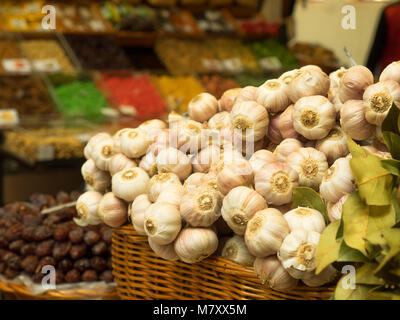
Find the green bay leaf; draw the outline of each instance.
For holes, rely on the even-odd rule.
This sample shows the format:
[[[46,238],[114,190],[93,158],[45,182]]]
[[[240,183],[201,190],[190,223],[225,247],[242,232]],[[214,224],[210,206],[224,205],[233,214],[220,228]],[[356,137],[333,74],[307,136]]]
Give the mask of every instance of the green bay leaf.
[[[341,242],[336,240],[336,235],[339,228],[340,222],[338,219],[337,221],[333,222],[327,226],[321,235],[319,243],[316,252],[317,265],[316,274],[318,274],[330,264],[336,261],[338,257],[340,248]]]
[[[384,131],[383,134],[383,136],[385,143],[389,150],[391,154],[394,159],[400,160],[400,136],[392,132]]]
[[[354,289],[346,287],[347,275],[344,275],[339,281],[336,287],[334,295],[336,301],[337,300],[364,300],[368,297],[367,296],[369,290],[369,287],[365,285],[360,284],[356,284]]]
[[[400,162],[399,160],[391,159],[384,159],[386,160],[381,160],[382,167],[384,168],[392,174],[399,177],[400,175]]]
[[[348,246],[347,245],[343,240],[340,247],[339,254],[337,260],[339,262],[368,262],[369,260],[368,258],[364,256],[361,252],[355,249]]]
[[[314,190],[310,188],[306,187],[298,187],[293,190],[293,208],[302,207],[306,207],[314,209],[320,212],[323,216],[327,225],[330,222],[327,213],[326,206],[324,202],[318,193]]]
[[[356,270],[356,283],[358,284],[373,285],[384,285],[384,280],[381,278],[375,276],[373,271],[377,268],[378,264],[376,263],[366,263]]]
[[[400,134],[400,127],[399,125],[400,121],[399,117],[400,115],[400,111],[397,107],[393,105],[389,111],[388,114],[382,124],[382,132],[386,131],[391,132],[396,134]]]
[[[377,273],[386,266],[387,263],[398,254],[400,253],[400,229],[386,229],[388,230],[383,230],[381,231],[381,235],[386,241],[387,246],[388,245],[389,249],[384,258],[379,264],[380,265],[376,268],[375,273]]]

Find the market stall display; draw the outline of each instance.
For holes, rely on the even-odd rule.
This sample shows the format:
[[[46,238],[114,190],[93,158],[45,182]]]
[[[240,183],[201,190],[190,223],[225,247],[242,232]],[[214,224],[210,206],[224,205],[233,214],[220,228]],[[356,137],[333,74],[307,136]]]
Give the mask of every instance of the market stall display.
[[[0,72],[8,71],[11,69],[10,68],[7,61],[12,61],[15,59],[22,59],[24,58],[22,54],[14,41],[6,39],[0,39]]]
[[[217,98],[218,99],[220,99],[225,91],[226,91],[230,89],[241,87],[240,86],[234,79],[230,78],[225,78],[218,75],[205,75],[201,78],[203,86],[207,92],[211,94]]]
[[[64,298],[79,299],[102,298],[102,294],[109,297],[114,289],[112,285],[105,285],[112,282],[110,249],[112,230],[106,226],[79,227],[73,222],[73,218],[76,214],[75,208],[68,207],[53,213],[41,214],[40,210],[58,205],[64,204],[77,199],[80,194],[76,192],[71,193],[59,192],[56,197],[42,194],[33,194],[28,202],[19,202],[7,204],[0,211],[1,234],[0,239],[0,289],[7,288],[7,283],[17,286],[19,281],[20,286],[25,285],[25,292],[31,291],[31,296],[44,293],[43,287],[35,285],[41,282],[47,272],[42,273],[42,266],[53,266],[56,270],[56,283],[60,291],[59,298],[63,298],[62,289],[69,291]],[[99,281],[97,294],[94,284]],[[78,294],[86,291],[86,296]],[[63,288],[63,284],[69,284]],[[86,290],[84,288],[86,282]]]

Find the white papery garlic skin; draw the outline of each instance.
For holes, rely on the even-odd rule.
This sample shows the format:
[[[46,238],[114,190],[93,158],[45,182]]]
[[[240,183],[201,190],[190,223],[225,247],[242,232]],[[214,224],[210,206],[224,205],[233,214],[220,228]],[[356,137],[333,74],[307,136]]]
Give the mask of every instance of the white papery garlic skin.
[[[163,121],[159,119],[153,119],[145,121],[138,126],[138,128],[142,129],[146,132],[148,136],[148,140],[149,140],[153,141],[160,133],[162,131],[166,129],[167,129],[167,124]]]
[[[393,80],[385,80],[369,86],[366,89],[364,93],[363,98],[365,109],[365,118],[369,123],[374,125],[381,126],[393,104],[400,108],[400,84]]]
[[[112,137],[112,138],[114,142],[113,146],[114,150],[114,154],[115,152],[116,154],[121,152],[121,136],[126,132],[132,129],[130,128],[123,128],[115,133]]]
[[[315,147],[318,151],[323,152],[327,158],[328,164],[332,164],[336,159],[347,156],[349,152],[347,142],[347,136],[340,126],[335,126],[329,133],[327,137],[317,141]]]
[[[373,75],[369,69],[360,65],[349,68],[343,76],[340,83],[339,92],[339,97],[341,102],[344,103],[349,100],[361,100],[363,96],[364,90],[370,85],[374,84],[374,79]]]
[[[310,287],[320,287],[335,280],[336,276],[337,276],[338,272],[332,265],[329,265],[317,275],[313,274],[313,275],[304,279],[302,279],[302,282],[306,285]]]
[[[283,138],[279,129],[279,122],[281,114],[277,114],[273,116],[272,116],[270,120],[268,128],[267,135],[270,141],[276,144],[279,144],[283,139]]]
[[[104,171],[108,171],[109,169],[109,164],[111,159],[114,154],[113,145],[113,139],[111,138],[104,138],[95,145],[92,147],[91,156],[97,168]]]
[[[180,204],[181,204],[182,198],[185,193],[185,188],[180,184],[172,184],[160,193],[157,199],[157,202],[162,202],[171,204],[179,208]]]
[[[207,174],[199,172],[194,172],[196,173],[192,173],[185,181],[183,185],[183,188],[184,186],[185,190],[194,189],[198,188],[204,181],[203,182],[204,176]]]
[[[293,190],[298,184],[298,173],[285,163],[281,162],[272,162],[264,166],[256,172],[254,181],[255,185],[255,190],[261,194],[266,200],[268,204],[275,205],[283,205],[292,202],[293,194]]]
[[[112,176],[117,173],[123,170],[131,168],[137,167],[137,165],[135,161],[131,159],[130,159],[123,154],[119,153],[114,155],[111,159],[109,163],[109,171],[111,175]]]
[[[318,190],[321,182],[325,174],[328,169],[328,165],[326,157],[323,153],[313,148],[301,148],[296,151],[291,153],[286,159],[286,163],[293,169],[298,173],[299,180],[298,181],[299,185],[309,187]]]
[[[145,215],[145,211],[149,208],[152,203],[149,199],[147,194],[143,194],[138,196],[137,196],[133,202],[129,205],[128,212],[129,217],[136,232],[142,235],[146,235],[146,233],[144,227]]]
[[[171,127],[176,123],[182,120],[183,120],[183,116],[180,114],[174,111],[171,111],[168,115],[168,120],[167,120],[169,127]]]
[[[212,95],[208,93],[201,93],[195,97],[189,102],[188,109],[188,114],[191,119],[196,121],[203,122],[208,120],[214,115],[218,112],[218,100]]]
[[[150,179],[148,186],[148,193],[150,201],[154,202],[158,200],[157,199],[160,193],[168,188],[172,185],[176,184],[181,185],[181,183],[179,177],[175,174],[171,172],[166,172],[168,173],[161,173],[154,176]]]
[[[238,235],[244,235],[248,221],[253,217],[255,213],[262,210],[267,208],[267,204],[264,198],[260,194],[253,190],[247,187],[241,186],[233,189],[224,197],[221,212],[223,218],[231,229]]]
[[[257,151],[250,157],[249,162],[252,168],[255,173],[259,170],[261,169],[261,167],[272,162],[276,162],[278,160],[277,159],[273,153],[267,150],[260,150],[258,151]]]
[[[307,231],[315,231],[321,234],[325,228],[325,222],[324,218],[320,212],[314,209],[301,207],[293,209],[288,212],[284,214],[284,219],[285,218],[288,224],[291,231],[299,229],[303,229]]]
[[[294,127],[296,131],[309,140],[316,140],[326,137],[335,124],[336,116],[336,110],[332,103],[326,98],[322,96],[309,96],[299,99],[294,105],[294,111],[292,117]]]
[[[86,183],[87,183],[96,191],[103,192],[108,188],[110,187],[111,183],[111,178],[108,172],[104,171],[101,170],[96,167],[94,162],[91,158],[83,164],[81,168],[81,172],[82,176]]]
[[[286,161],[287,156],[293,152],[294,152],[303,147],[303,146],[301,142],[293,138],[288,138],[284,140],[275,148],[274,153],[273,153],[278,161]]]
[[[84,149],[84,155],[86,159],[88,159],[92,158],[92,155],[91,154],[93,150],[94,146],[95,146],[100,142],[105,139],[109,139],[112,137],[107,133],[104,132],[96,134],[90,138]]]
[[[171,204],[162,202],[158,202],[152,204],[145,212],[145,216],[144,227],[145,231],[148,236],[155,244],[164,245],[170,244],[174,241],[181,230],[182,226],[181,216],[177,207]]]
[[[245,233],[245,242],[250,252],[257,257],[266,257],[277,253],[281,245],[283,240],[289,233],[289,227],[281,212],[273,208],[269,208],[257,212],[248,222]]]
[[[310,278],[310,273],[316,269],[317,263],[315,255],[316,249],[317,249],[320,237],[320,233],[313,231],[307,231],[302,229],[298,229],[290,232],[284,239],[278,253],[278,257],[284,267],[293,278],[298,279]]]
[[[171,261],[175,261],[179,260],[179,258],[175,251],[174,247],[174,243],[171,243],[167,245],[160,245],[156,243],[150,238],[148,238],[148,242],[151,249],[160,257],[166,260]]]
[[[208,144],[208,139],[207,130],[203,129],[203,125],[199,122],[191,120],[183,120],[178,122],[174,127],[170,129],[169,145],[176,148],[185,153],[191,153],[196,152]]]
[[[138,158],[144,155],[152,142],[147,135],[146,131],[137,127],[136,129],[132,129],[124,132],[121,136],[121,141],[120,145],[121,149],[121,152],[129,158]]]
[[[255,101],[255,94],[257,90],[257,87],[251,86],[247,86],[243,88],[242,89],[239,93],[236,98],[236,102],[249,101]]]
[[[235,235],[227,241],[224,246],[222,250],[221,256],[242,265],[249,267],[253,265],[255,258],[248,250],[243,237]]]
[[[292,102],[297,102],[300,98],[304,97],[320,95],[323,96],[327,96],[329,90],[330,82],[329,77],[321,69],[314,66],[310,67],[306,66],[299,69],[296,73],[293,79],[290,83],[287,92],[289,97]]]
[[[379,81],[389,80],[393,80],[400,84],[400,61],[395,61],[388,65],[382,72],[380,76]]]
[[[283,291],[292,289],[296,287],[298,283],[298,280],[293,278],[289,274],[281,264],[279,260],[276,255],[273,255],[268,257],[263,258],[257,257],[254,262],[254,270],[263,285],[267,285],[268,287],[279,291]]]
[[[244,140],[253,141],[257,141],[263,138],[266,134],[269,122],[269,118],[268,113],[264,107],[256,102],[252,101],[241,101],[243,102],[238,102],[234,105],[230,115],[231,119],[231,123],[233,128],[240,139]]]
[[[329,219],[332,223],[333,222],[341,219],[342,213],[343,205],[346,201],[349,195],[345,195],[339,199],[336,203],[328,202],[327,205],[327,211]]]
[[[286,108],[286,110],[281,113],[279,117],[278,124],[278,128],[280,132],[283,139],[292,138],[297,139],[301,138],[301,136],[295,129],[293,125],[292,114],[293,116],[294,109],[294,105],[290,105],[290,106]]]
[[[127,218],[127,207],[126,203],[122,200],[118,198],[111,192],[105,194],[99,204],[98,209],[98,214],[103,223],[113,228],[116,228],[121,226],[126,222]]]
[[[221,151],[219,147],[215,145],[211,145],[199,151],[196,155],[192,160],[193,171],[196,172],[207,173],[209,170],[211,165],[218,162],[220,158]]]
[[[204,185],[194,189],[189,189],[183,196],[180,205],[180,212],[183,219],[193,227],[209,227],[220,217],[221,213],[222,198],[220,196],[219,192],[210,186]]]
[[[149,177],[145,171],[140,168],[131,168],[119,172],[115,174],[112,178],[112,192],[118,197],[128,202],[135,200],[135,198],[141,194],[147,193],[148,189]]]
[[[234,88],[232,89],[226,90],[223,94],[218,103],[219,103],[219,109],[221,110],[230,112],[231,111],[234,104],[238,95],[242,90],[241,88]]]
[[[192,172],[192,166],[189,158],[181,151],[171,147],[161,150],[156,159],[157,167],[159,173],[163,173],[170,172],[177,174],[181,181],[185,180]]]
[[[251,166],[249,162],[245,159],[236,158],[226,164],[225,162],[223,169],[218,173],[217,178],[217,182],[218,190],[224,195],[234,188],[240,186],[251,186],[253,179],[253,171]]]
[[[98,215],[98,206],[102,198],[102,194],[98,192],[94,191],[87,191],[81,195],[78,199],[76,204],[77,218],[72,219],[80,226],[96,225],[101,223],[101,220]]]
[[[340,112],[340,124],[345,133],[355,140],[359,141],[366,140],[373,136],[375,132],[375,126],[367,122],[365,115],[364,108],[364,104],[362,100],[349,100],[345,103],[344,103]]]
[[[275,113],[282,111],[288,106],[292,103],[287,95],[287,85],[282,80],[274,79],[272,80],[268,80],[256,90],[255,95],[255,99],[258,103],[266,108],[268,112]]]
[[[190,264],[199,262],[212,254],[217,250],[218,246],[218,239],[216,233],[212,229],[208,228],[193,228],[189,227],[182,230],[178,236],[174,244],[175,251],[181,260],[186,263],[190,263]]]
[[[282,81],[288,86],[290,85],[290,84],[296,76],[297,75],[299,70],[298,69],[295,69],[288,71],[282,74],[278,79]],[[288,87],[287,88],[288,90]]]
[[[346,158],[338,158],[334,163],[326,172],[322,180],[320,187],[320,195],[326,200],[332,202],[337,202],[342,197],[346,194],[351,194],[355,189],[354,181],[355,179],[350,166],[350,160]]]
[[[153,149],[154,144],[150,146],[147,152],[141,159],[139,163],[139,167],[148,173],[149,176],[151,177],[157,174],[158,170],[156,160],[156,156]]]

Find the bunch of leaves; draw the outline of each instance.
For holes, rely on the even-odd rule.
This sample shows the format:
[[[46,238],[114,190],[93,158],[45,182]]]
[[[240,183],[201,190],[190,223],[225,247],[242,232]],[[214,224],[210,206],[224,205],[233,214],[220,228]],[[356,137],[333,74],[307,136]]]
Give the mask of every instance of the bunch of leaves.
[[[318,263],[316,273],[320,273],[324,268],[331,264],[344,274],[335,288],[334,299],[400,299],[400,208],[398,195],[400,171],[400,121],[399,110],[393,106],[382,127],[384,141],[394,159],[384,160],[372,154],[349,139],[348,144],[352,157],[350,165],[354,175],[356,184],[356,191],[348,197],[343,206],[341,219],[328,225],[322,234],[316,254]],[[355,268],[355,286],[349,285],[350,277],[342,268],[349,265]],[[315,198],[320,196],[315,193],[313,203],[317,202]]]

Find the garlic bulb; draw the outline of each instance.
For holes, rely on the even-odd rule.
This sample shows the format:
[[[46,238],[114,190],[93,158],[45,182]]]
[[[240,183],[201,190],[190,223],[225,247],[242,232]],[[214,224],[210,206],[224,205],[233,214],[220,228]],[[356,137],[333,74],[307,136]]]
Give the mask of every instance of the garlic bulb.
[[[141,159],[139,163],[139,167],[148,173],[149,176],[152,177],[158,173],[158,170],[156,160],[156,156],[154,151],[152,147],[154,145],[150,146],[147,152]]]
[[[200,172],[205,173],[209,171],[211,165],[218,162],[220,158],[221,151],[219,147],[215,145],[211,145],[199,151],[192,160],[193,171],[196,172]]]
[[[299,229],[303,229],[307,231],[314,231],[320,233],[322,233],[325,228],[325,222],[324,218],[320,212],[314,209],[301,207],[293,209],[283,215],[288,224],[291,231]]]
[[[136,232],[142,235],[146,235],[146,233],[144,227],[145,215],[145,211],[149,208],[152,203],[149,199],[147,194],[143,194],[138,196],[137,196],[133,202],[129,205],[128,212],[129,217]]]
[[[124,132],[121,136],[121,152],[129,158],[138,158],[144,155],[152,142],[147,135],[146,131],[137,127],[136,129],[132,129]]]
[[[173,111],[168,114],[168,121],[169,127],[171,127],[176,123],[182,120],[183,120],[183,116],[180,114],[174,111]]]
[[[255,99],[258,103],[266,108],[268,112],[275,113],[282,111],[288,106],[289,106],[291,102],[289,98],[286,93],[288,89],[286,84],[282,80],[275,79],[271,80],[268,80],[256,90],[255,95]]]
[[[283,240],[289,233],[289,228],[287,223],[282,214],[277,209],[269,208],[257,212],[248,222],[245,233],[245,242],[250,252],[257,257],[266,257],[277,253],[281,245]]]
[[[176,184],[181,185],[181,183],[179,177],[175,174],[171,172],[166,172],[168,173],[161,173],[153,176],[150,180],[148,186],[148,193],[150,201],[154,202],[158,200],[157,199],[160,193],[168,188],[172,185]]]
[[[222,199],[218,191],[206,184],[195,189],[189,189],[183,196],[180,205],[180,212],[183,219],[193,227],[209,227],[216,221],[217,221],[221,214],[221,207]]]
[[[216,114],[208,120],[208,125],[210,129],[220,130],[227,127],[231,126],[230,119],[230,113],[226,111],[223,111]]]
[[[92,160],[93,160],[97,168],[104,171],[108,171],[109,169],[109,164],[112,157],[114,155],[113,144],[114,143],[112,138],[105,138],[100,141],[95,145],[93,145],[91,153]]]
[[[144,227],[145,231],[149,238],[156,244],[162,245],[166,245],[171,243],[175,240],[181,229],[182,225],[181,217],[179,211],[177,207],[168,203],[158,202],[152,204],[145,212],[145,216]]]
[[[263,138],[266,134],[269,122],[268,113],[264,107],[253,101],[249,102],[239,102],[235,104],[231,112],[231,122],[236,134],[243,140],[257,141]]]
[[[295,69],[288,71],[282,74],[278,79],[282,81],[288,86],[290,85],[290,84],[294,79],[298,73],[299,71],[298,69]],[[288,90],[288,87],[287,88]]]
[[[113,228],[116,228],[121,226],[126,222],[127,218],[127,207],[126,203],[122,200],[118,198],[111,192],[104,194],[101,200],[98,207],[98,214],[103,223]]]
[[[90,138],[84,149],[84,155],[86,159],[90,159],[92,157],[91,152],[93,151],[93,147],[95,146],[101,141],[105,139],[109,139],[112,137],[107,133],[102,132],[102,133],[95,134],[95,135]]]
[[[218,100],[212,95],[208,93],[201,93],[195,97],[189,102],[188,109],[188,114],[191,119],[196,121],[203,122],[208,120],[214,115],[218,112]]]
[[[273,162],[263,166],[260,170],[256,172],[254,181],[255,185],[255,190],[261,194],[266,200],[268,204],[277,205],[281,205],[292,202],[293,194],[293,190],[298,184],[298,173],[285,163],[281,162]]]
[[[302,279],[303,283],[310,287],[320,287],[335,280],[336,276],[337,276],[338,272],[332,265],[329,265],[317,275],[313,274],[310,278]]]
[[[247,160],[243,159],[236,158],[228,162],[230,163],[225,163],[223,169],[218,173],[217,178],[217,182],[218,190],[224,195],[234,188],[240,186],[249,186],[252,184],[253,176],[253,171],[250,164]]]
[[[81,169],[81,173],[85,182],[91,186],[95,191],[103,192],[108,188],[110,187],[111,183],[111,178],[108,172],[100,170],[96,167],[94,162],[91,158],[83,164]]]
[[[346,201],[348,197],[348,195],[345,195],[339,199],[340,200],[335,203],[329,202],[327,204],[327,208],[328,216],[330,221],[333,222],[337,220],[340,220],[342,215],[342,209],[343,205]]]
[[[348,100],[343,106],[340,112],[340,124],[345,133],[355,140],[361,141],[366,140],[374,135],[375,131],[375,126],[368,123],[365,117],[364,109],[364,105],[362,100]]]
[[[205,181],[203,181],[205,174],[206,173],[196,172],[192,174],[185,180],[183,186],[186,190],[190,189],[197,188]]]
[[[244,235],[248,221],[252,218],[255,213],[262,210],[267,208],[267,204],[264,198],[260,194],[253,190],[247,187],[241,186],[233,189],[224,197],[221,212],[223,218],[231,229],[238,235]]]
[[[242,265],[249,267],[253,265],[255,258],[248,250],[243,237],[235,235],[228,240],[227,240],[222,250],[221,256]]]
[[[335,126],[329,133],[326,137],[317,141],[315,147],[318,151],[323,152],[327,158],[328,164],[332,164],[335,160],[339,158],[344,157],[349,153],[347,142],[347,136],[340,126]]]
[[[275,114],[277,115],[271,117],[268,128],[267,135],[270,141],[274,143],[279,144],[283,139],[279,129],[279,122],[281,114]]]
[[[298,229],[290,232],[284,239],[278,253],[278,257],[284,267],[293,278],[298,279],[310,278],[310,273],[316,269],[317,262],[316,259],[315,254],[320,238],[320,233],[313,231],[307,231],[302,229]]]
[[[166,245],[160,245],[156,243],[150,237],[148,240],[149,245],[154,252],[155,253],[160,257],[166,260],[171,261],[175,261],[179,260],[179,258],[175,251],[174,247],[174,243],[173,243]]]
[[[307,66],[299,69],[296,73],[293,79],[288,86],[287,94],[292,102],[297,102],[300,98],[304,97],[320,95],[323,96],[327,96],[329,89],[330,84],[330,80],[328,76],[321,70],[317,68],[313,67],[308,68]]]
[[[226,111],[230,112],[231,111],[234,104],[238,95],[242,89],[240,88],[235,88],[225,91],[219,101],[219,106],[220,110]]]
[[[129,168],[131,169],[126,169],[115,174],[112,178],[112,191],[117,197],[129,202],[133,201],[138,196],[143,193],[147,193],[148,189],[149,177],[147,173],[143,170],[139,168]]]
[[[96,225],[102,223],[98,215],[98,206],[102,198],[102,194],[98,192],[94,191],[89,191],[82,194],[78,199],[76,204],[77,218],[72,219],[80,226]]]
[[[135,161],[130,159],[121,153],[118,153],[113,156],[110,161],[109,166],[109,171],[112,176],[118,172],[127,169],[137,167],[137,165]]]
[[[148,136],[148,140],[154,140],[156,136],[157,137],[160,132],[166,129],[167,129],[167,125],[164,121],[157,119],[151,119],[153,120],[149,120],[145,121],[138,126],[138,128],[142,129],[146,132]]]
[[[303,147],[302,143],[299,141],[293,138],[287,138],[282,141],[275,149],[274,153],[273,153],[278,161],[286,161],[287,156],[293,152],[294,152]]]
[[[341,80],[345,74],[347,70],[343,67],[341,67],[341,68],[329,74],[330,82],[330,88],[328,93],[328,97],[331,102],[333,98],[338,95],[340,84]]]
[[[261,169],[261,167],[272,162],[276,162],[277,160],[276,156],[271,152],[267,150],[261,150],[257,151],[250,157],[249,162],[253,170],[253,172],[257,173],[257,171]]]
[[[263,285],[266,284],[270,288],[275,290],[282,291],[293,289],[297,286],[298,280],[293,278],[289,274],[281,264],[281,263],[275,254],[264,258],[257,257],[254,262],[254,270]]]
[[[185,153],[191,153],[196,152],[203,147],[208,144],[208,135],[206,135],[206,130],[204,130],[202,124],[199,122],[191,120],[182,120],[170,129],[170,146],[178,149]]]
[[[216,233],[212,229],[208,228],[184,228],[180,233],[175,241],[174,246],[175,251],[181,260],[186,263],[196,263],[206,258],[212,254],[217,250],[218,246],[218,239]]]
[[[255,101],[255,94],[257,90],[257,87],[251,86],[246,86],[239,92],[236,98],[236,102],[249,101]]]
[[[395,81],[391,80],[385,80],[387,81],[382,81],[367,87],[364,93],[363,98],[364,103],[365,107],[365,118],[369,123],[374,125],[381,126],[389,111],[393,104],[400,108],[400,84]]]
[[[215,189],[215,190],[219,192],[217,181],[217,174],[213,173],[208,173],[204,175],[201,181],[201,184],[204,184],[210,186]],[[223,196],[222,193],[221,196]],[[189,186],[188,189],[190,188]]]
[[[126,132],[132,129],[130,128],[123,128],[115,133],[112,138],[114,142],[113,146],[114,150],[114,154],[115,152],[116,154],[121,152],[121,136]]]
[[[300,186],[304,186],[312,188],[318,190],[321,182],[328,168],[328,165],[326,157],[323,153],[313,148],[301,148],[296,151],[290,154],[286,159],[286,163],[293,169],[298,173],[299,179],[298,181]]]
[[[290,106],[286,108],[286,110],[281,113],[278,120],[278,128],[283,139],[290,138],[298,139],[302,136],[294,129],[292,117],[294,110],[294,105],[290,105]],[[281,142],[280,140],[279,143]]]
[[[326,172],[322,180],[320,187],[320,195],[326,200],[332,202],[337,202],[342,196],[346,194],[351,194],[355,190],[354,181],[354,176],[350,167],[350,160],[346,158],[338,158],[334,163]]]
[[[365,89],[370,85],[374,83],[374,79],[373,75],[369,69],[360,65],[349,68],[343,76],[340,83],[339,92],[339,97],[342,103],[344,103],[349,100],[361,100]]]
[[[393,80],[399,83],[400,85],[400,61],[395,61],[388,65],[382,72],[380,76],[379,81],[389,80]]]
[[[192,166],[189,158],[181,151],[171,147],[161,150],[156,159],[158,173],[162,173],[171,172],[177,174],[180,180],[184,180],[191,174],[192,170]]]
[[[157,199],[157,202],[162,202],[171,204],[179,208],[180,205],[182,201],[182,198],[185,193],[185,188],[180,184],[172,184],[167,188],[160,193]]]
[[[310,96],[301,98],[295,103],[292,118],[294,127],[296,131],[306,138],[310,140],[322,139],[322,138],[326,137],[335,124],[336,116],[336,111],[332,103],[326,98],[322,96]]]

